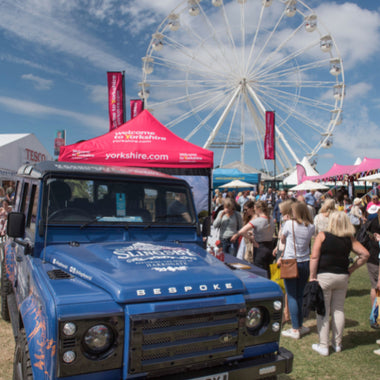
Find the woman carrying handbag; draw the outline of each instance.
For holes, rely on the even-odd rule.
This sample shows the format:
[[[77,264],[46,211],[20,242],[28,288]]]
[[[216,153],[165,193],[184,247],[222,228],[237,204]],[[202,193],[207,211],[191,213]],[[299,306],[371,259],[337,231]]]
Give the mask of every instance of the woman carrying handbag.
[[[315,232],[315,228],[306,203],[297,201],[292,206],[292,219],[285,222],[282,231],[281,240],[285,245],[285,249],[283,255],[279,258],[278,263],[281,267],[283,261],[287,261],[291,264],[292,259],[296,261],[293,267],[298,272],[297,277],[293,278],[283,275],[285,287],[288,298],[288,305],[292,324],[292,328],[282,331],[282,336],[298,339],[303,335],[309,332],[309,329],[303,325],[303,319],[302,310],[304,289],[308,281],[309,275],[310,245],[311,239]],[[281,271],[282,273],[285,268],[285,264]]]

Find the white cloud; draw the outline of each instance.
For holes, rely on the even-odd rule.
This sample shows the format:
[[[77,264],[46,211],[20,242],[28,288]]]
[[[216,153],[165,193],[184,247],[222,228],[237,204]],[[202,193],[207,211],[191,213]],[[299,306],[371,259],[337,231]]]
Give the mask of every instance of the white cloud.
[[[364,82],[360,82],[346,87],[346,93],[345,100],[348,101],[356,101],[361,98],[362,99],[366,97],[369,93],[373,87],[370,83]]]
[[[6,108],[8,112],[12,112],[18,114],[25,114],[30,115],[36,117],[57,116],[75,120],[77,122],[83,125],[88,126],[100,131],[104,131],[108,124],[108,120],[103,118],[81,113],[75,112],[47,106],[32,102],[24,101],[17,99],[8,97],[4,97],[0,96],[0,105]]]
[[[380,134],[380,126],[376,123],[370,120],[369,115],[368,108],[358,102],[356,107],[346,115],[344,115],[344,121],[342,125],[337,127],[334,133],[334,145],[348,154],[353,158],[360,157],[378,157],[379,147],[377,135],[378,137]]]
[[[9,54],[0,54],[0,60],[2,61],[19,64],[23,65],[40,70],[50,73],[55,74],[63,75],[63,73],[55,68],[54,68],[34,62],[31,61],[26,59],[17,57]]]
[[[138,75],[140,70],[133,65],[109,52],[109,48],[104,42],[85,32],[78,21],[74,19],[64,12],[64,9],[60,8],[61,13],[57,14],[53,12],[54,4],[51,0],[46,0],[42,2],[36,1],[31,6],[20,1],[6,0],[1,4],[0,21],[0,28],[4,29],[22,39],[48,48],[57,53],[62,53],[85,60],[95,67],[110,70],[128,70],[129,73]],[[67,2],[61,1],[54,5],[63,5],[67,6]],[[35,8],[31,7],[36,4]]]
[[[331,33],[337,44],[344,62],[345,68],[352,68],[356,65],[369,60],[373,58],[375,54],[379,52],[380,46],[378,42],[380,39],[380,13],[378,12],[360,8],[357,4],[349,2],[339,5],[334,2],[326,2],[315,9],[318,15],[324,24]]]
[[[32,74],[24,74],[23,76],[22,74],[22,79],[31,81],[36,89],[39,90],[47,90],[51,89],[53,85],[53,81],[36,76]]]
[[[95,85],[93,86],[86,86],[87,90],[88,90],[90,95],[89,94],[90,99],[92,102],[101,104],[107,106],[107,86]]]

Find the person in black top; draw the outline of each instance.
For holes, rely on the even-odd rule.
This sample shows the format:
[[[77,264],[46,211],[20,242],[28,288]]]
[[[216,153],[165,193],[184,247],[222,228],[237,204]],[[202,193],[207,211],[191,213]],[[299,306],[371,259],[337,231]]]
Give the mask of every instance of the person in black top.
[[[319,344],[313,344],[312,349],[322,355],[329,356],[329,345],[330,313],[332,321],[332,345],[335,352],[340,352],[342,348],[341,344],[344,326],[344,305],[348,284],[349,277],[353,272],[367,261],[369,256],[368,250],[354,238],[355,230],[346,213],[342,211],[336,211],[330,214],[328,224],[327,230],[318,234],[314,242],[310,263],[310,281],[318,281],[323,291],[326,312],[324,316],[317,314],[317,327],[319,338]],[[358,259],[350,266],[349,256],[351,251],[358,255]]]
[[[373,236],[376,234],[380,233],[380,221],[379,223],[380,215],[380,208],[372,206],[373,208],[377,208],[377,212],[372,218],[367,230],[370,237],[368,244],[368,250],[370,254],[367,264],[367,268],[371,284],[370,296],[371,300],[371,307],[375,301],[376,295],[376,291],[377,281],[379,274],[379,244]],[[372,217],[369,215],[369,219]]]

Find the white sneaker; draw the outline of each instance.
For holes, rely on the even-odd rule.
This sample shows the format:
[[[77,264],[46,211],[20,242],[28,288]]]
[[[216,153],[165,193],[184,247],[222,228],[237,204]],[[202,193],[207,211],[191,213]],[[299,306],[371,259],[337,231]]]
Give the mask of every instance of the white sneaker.
[[[300,339],[300,332],[299,330],[295,330],[291,328],[287,330],[283,330],[281,333],[283,336],[288,337],[295,339]]]
[[[379,344],[380,346],[380,339],[378,339],[377,341],[376,339],[376,344]]]
[[[380,349],[375,350],[373,351],[375,354],[380,356]]]
[[[328,348],[321,348],[319,344],[313,344],[312,347],[313,350],[317,352],[321,355],[323,356],[327,356],[329,355],[329,351]]]
[[[333,350],[337,353],[341,352],[342,350],[342,346],[336,346],[332,345]]]
[[[309,328],[306,326],[302,326],[299,330],[301,336],[309,333],[310,332],[310,328]]]

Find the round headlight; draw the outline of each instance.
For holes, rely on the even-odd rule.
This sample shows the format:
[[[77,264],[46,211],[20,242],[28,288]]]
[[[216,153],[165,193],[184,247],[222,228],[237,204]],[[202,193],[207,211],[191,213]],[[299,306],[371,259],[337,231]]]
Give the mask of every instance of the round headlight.
[[[83,341],[85,348],[89,351],[94,354],[100,354],[107,351],[112,345],[114,340],[113,333],[111,329],[105,325],[100,324],[92,327],[87,331],[84,337],[84,341]]]
[[[276,322],[274,324],[273,322],[272,329],[274,332],[278,332],[280,329],[280,323]]]
[[[260,308],[254,307],[252,308],[251,308],[247,314],[246,319],[246,327],[249,329],[255,329],[259,327],[263,320],[263,314]]]
[[[282,306],[282,302],[278,300],[276,301],[274,301],[273,304],[274,310],[279,311],[281,310]]]
[[[71,363],[76,359],[76,355],[75,352],[71,351],[66,351],[63,355],[63,360],[66,364],[70,364]]]
[[[63,325],[63,333],[67,336],[72,336],[76,333],[77,329],[75,324],[71,322],[68,322]]]

